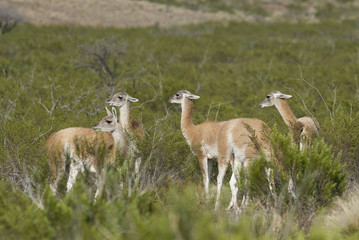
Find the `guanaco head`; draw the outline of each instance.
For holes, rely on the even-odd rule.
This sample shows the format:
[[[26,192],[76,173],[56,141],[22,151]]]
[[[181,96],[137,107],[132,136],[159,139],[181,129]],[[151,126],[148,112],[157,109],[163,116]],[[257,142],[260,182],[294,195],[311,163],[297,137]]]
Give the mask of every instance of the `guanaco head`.
[[[113,132],[117,129],[118,125],[118,118],[116,110],[113,106],[112,108],[112,112],[108,110],[107,106],[106,109],[108,115],[105,117],[99,122],[93,126],[93,129],[97,131],[109,132]]]
[[[115,94],[111,97],[111,98],[106,101],[110,106],[115,106],[120,108],[125,105],[128,101],[132,102],[136,102],[139,101],[138,99],[130,96],[127,93],[123,92],[119,92]]]
[[[193,94],[186,90],[181,90],[179,91],[169,99],[170,103],[173,103],[182,104],[182,103],[186,98],[192,100],[201,98],[198,96]]]
[[[266,97],[266,98],[261,101],[260,105],[263,109],[263,107],[267,107],[274,106],[279,99],[288,99],[292,97],[291,95],[287,95],[282,93],[279,91],[273,91],[269,93],[268,93]]]

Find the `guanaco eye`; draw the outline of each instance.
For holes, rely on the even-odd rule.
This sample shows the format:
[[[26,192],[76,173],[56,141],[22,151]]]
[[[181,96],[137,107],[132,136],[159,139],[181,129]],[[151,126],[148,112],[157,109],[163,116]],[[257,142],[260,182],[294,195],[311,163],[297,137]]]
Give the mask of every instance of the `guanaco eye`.
[[[177,93],[175,94],[178,99],[179,95],[179,94]]]
[[[269,100],[270,96],[269,95],[265,97],[267,97]]]
[[[110,120],[106,120],[107,123],[110,124],[113,122]]]
[[[118,98],[122,100],[123,97],[122,96],[118,96]]]

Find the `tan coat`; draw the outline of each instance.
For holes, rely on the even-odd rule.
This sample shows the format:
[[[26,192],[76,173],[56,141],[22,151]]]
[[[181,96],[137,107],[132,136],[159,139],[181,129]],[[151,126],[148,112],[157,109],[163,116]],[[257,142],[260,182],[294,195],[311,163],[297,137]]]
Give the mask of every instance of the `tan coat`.
[[[69,156],[71,161],[78,161],[84,167],[99,174],[100,169],[104,167],[104,165],[114,163],[115,159],[116,148],[114,140],[110,132],[97,132],[93,129],[80,127],[72,127],[70,128],[63,129],[50,135],[46,142],[47,153],[49,157],[50,173],[50,183],[53,189],[56,190],[57,184],[65,170],[66,164],[66,160]]]

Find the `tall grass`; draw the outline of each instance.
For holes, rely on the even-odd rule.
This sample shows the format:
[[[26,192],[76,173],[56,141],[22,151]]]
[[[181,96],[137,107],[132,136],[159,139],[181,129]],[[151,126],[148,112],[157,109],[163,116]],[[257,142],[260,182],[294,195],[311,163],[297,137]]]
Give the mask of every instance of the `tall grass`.
[[[320,214],[332,206],[333,197],[341,194],[343,187],[342,169],[345,168],[351,184],[358,178],[357,165],[357,145],[358,91],[357,87],[358,63],[357,40],[359,36],[357,20],[340,23],[326,22],[318,24],[294,24],[280,23],[270,24],[230,23],[226,25],[215,23],[167,29],[156,28],[134,29],[92,28],[67,26],[47,27],[20,25],[0,38],[0,161],[0,230],[2,238],[86,238],[131,239],[170,238],[185,239],[222,238],[301,239],[314,236],[325,237],[329,235],[313,224]],[[288,157],[282,159],[283,170],[275,168],[276,198],[270,197],[260,181],[261,164],[252,164],[259,170],[248,181],[251,185],[242,189],[251,191],[251,204],[239,218],[224,210],[214,213],[214,198],[204,198],[198,161],[190,151],[180,129],[180,109],[168,104],[168,98],[180,89],[191,90],[201,97],[194,107],[194,123],[206,120],[226,120],[238,117],[253,117],[261,119],[271,126],[277,125],[277,141],[281,143],[277,156],[284,151]],[[106,171],[106,183],[101,197],[94,202],[85,176],[80,176],[74,189],[67,195],[56,199],[48,189],[48,161],[44,147],[46,138],[54,131],[71,126],[90,127],[104,116],[105,100],[112,88],[116,91],[125,91],[141,100],[132,106],[132,116],[140,121],[146,129],[146,139],[136,142],[143,161],[139,186],[134,186],[129,172],[134,166],[119,157],[114,166]],[[287,129],[276,109],[259,109],[259,103],[271,89],[294,95],[289,104],[297,117],[312,113],[320,123],[321,136],[312,152],[300,152],[292,146],[286,136]],[[82,66],[89,62],[81,47],[112,39],[113,43],[129,43],[108,86],[103,75]],[[295,168],[298,194],[303,197],[297,203],[286,194],[286,187],[288,179],[287,171],[293,162],[301,163],[303,167]],[[354,225],[348,231],[346,226],[334,232],[333,236],[354,237],[358,228]],[[225,183],[222,201],[227,204],[230,197],[229,188]],[[312,166],[323,166],[320,171],[312,172]],[[216,173],[215,166],[210,183],[215,183]],[[314,213],[306,223],[306,214],[310,214]],[[336,184],[331,184],[337,175]]]

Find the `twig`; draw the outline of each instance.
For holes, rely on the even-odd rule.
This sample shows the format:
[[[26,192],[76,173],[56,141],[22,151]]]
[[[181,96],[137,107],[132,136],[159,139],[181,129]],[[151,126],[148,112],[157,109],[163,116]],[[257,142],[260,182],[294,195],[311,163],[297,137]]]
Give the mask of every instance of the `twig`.
[[[235,101],[227,101],[229,102],[222,103],[218,103],[218,104],[213,106],[213,108],[217,108],[217,113],[216,111],[215,120],[213,121],[217,121],[217,118],[221,105],[224,105],[233,103]],[[209,116],[211,108],[212,108],[212,102],[211,104],[207,114],[206,120],[208,121]]]
[[[200,90],[201,88],[201,84],[198,80],[197,82],[197,86],[195,91],[197,94]]]
[[[2,115],[2,119],[0,120],[7,119],[8,119],[9,116],[12,111],[14,111],[14,110],[16,106],[16,102],[18,98],[20,95],[20,89],[19,89],[14,99],[12,100],[8,99],[9,104],[8,105],[5,113],[3,114]]]
[[[161,118],[156,120],[155,124],[150,127],[147,129],[148,131],[152,129],[154,127],[155,127],[161,122],[168,119],[169,111],[172,107],[173,109],[173,105],[170,106],[170,107],[166,109],[166,113],[165,117]]]
[[[319,129],[320,124],[319,123],[319,122],[315,116],[310,112],[305,103],[304,99],[298,92],[291,88],[287,87],[284,88],[288,89],[296,94],[301,100],[303,104],[305,110],[312,118],[313,120],[314,118],[315,123]]]
[[[210,45],[209,43],[206,47],[203,58],[199,65],[199,68],[202,68],[205,63],[210,59],[212,58],[210,57],[208,57],[209,45]]]
[[[212,107],[212,103],[211,103],[208,110],[206,117],[206,121],[208,121],[209,115]]]
[[[54,84],[52,84],[51,87],[51,96],[52,106],[50,110],[43,104],[41,99],[41,97],[38,101],[39,104],[47,111],[48,115],[52,115],[52,114],[58,105],[59,104],[59,100],[56,100],[55,102],[54,95],[54,90],[55,90],[60,87],[58,86],[54,87]]]
[[[333,117],[331,112],[327,104],[322,95],[318,89],[319,88],[317,88],[304,79],[303,74],[301,67],[298,63],[293,60],[291,61],[296,64],[299,70],[301,79],[303,81],[311,87],[316,90],[323,102],[325,106],[329,113],[331,121],[333,121]]]
[[[358,82],[358,78],[357,74],[355,74],[355,78],[353,79],[355,79],[356,91],[355,98],[358,99],[359,97],[359,89]]]
[[[220,104],[219,102],[217,110],[215,117],[215,121],[217,121],[217,117],[221,106],[221,102]]]
[[[157,61],[156,66],[157,67],[159,74],[159,88],[160,94],[161,96],[163,92],[162,89],[162,76],[160,68],[158,63]]]
[[[51,131],[52,131],[52,127],[51,125],[50,129],[43,133],[32,139],[28,144],[31,144],[37,141],[42,137],[47,134]]]
[[[154,101],[158,100],[158,96],[154,96],[153,98],[142,103],[138,106],[131,107],[133,108],[131,109],[141,108],[142,110],[142,107],[146,104],[153,102],[156,102]]]
[[[335,87],[334,92],[333,102],[332,109],[332,110],[333,115],[335,110],[336,100],[337,94],[336,93],[337,87]]]

